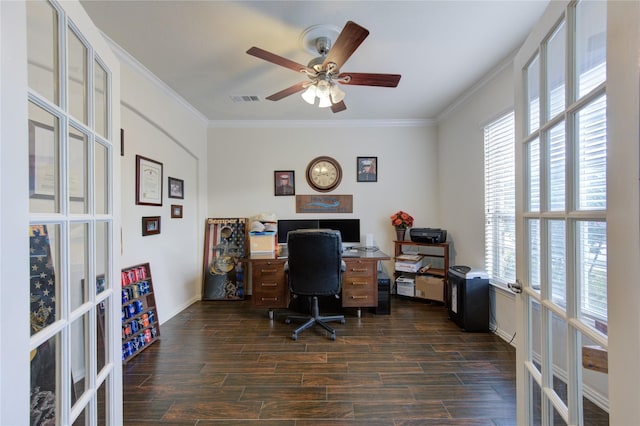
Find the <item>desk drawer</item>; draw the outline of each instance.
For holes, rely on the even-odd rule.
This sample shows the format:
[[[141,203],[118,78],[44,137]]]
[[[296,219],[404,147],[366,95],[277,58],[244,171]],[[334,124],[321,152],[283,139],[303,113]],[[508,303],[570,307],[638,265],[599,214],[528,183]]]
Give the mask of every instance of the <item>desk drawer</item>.
[[[348,259],[344,261],[346,265],[346,270],[343,274],[343,276],[348,277],[373,277],[376,267],[376,263],[369,260],[353,259]]]
[[[257,307],[284,308],[288,307],[289,298],[288,289],[284,267],[284,261],[264,260],[252,261],[252,295],[253,305]]]
[[[361,279],[343,279],[342,288],[342,303],[343,307],[358,307],[377,306],[377,290],[370,279],[365,281]]]
[[[375,283],[376,269],[377,264],[375,261],[356,259],[349,259],[345,261],[347,267],[342,278],[342,303],[343,307],[362,307],[377,306],[377,283]]]

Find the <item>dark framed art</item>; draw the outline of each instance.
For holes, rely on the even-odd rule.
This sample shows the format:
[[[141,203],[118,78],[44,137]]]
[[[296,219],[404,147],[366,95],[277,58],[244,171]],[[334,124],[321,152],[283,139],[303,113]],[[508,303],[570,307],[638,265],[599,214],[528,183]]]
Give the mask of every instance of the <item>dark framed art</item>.
[[[171,205],[171,218],[182,218],[183,216],[183,206],[181,205]]]
[[[378,172],[378,164],[377,157],[357,157],[357,182],[377,182]]]
[[[287,171],[274,171],[274,196],[291,196],[295,195],[295,172],[291,170]]]
[[[136,154],[136,204],[141,205],[147,205],[162,206],[163,164],[148,158]]]
[[[160,234],[160,216],[152,216],[150,217],[142,217],[142,235],[144,236],[151,235]]]
[[[245,258],[245,247],[248,242],[246,228],[247,218],[208,218],[205,225],[205,229],[203,265],[203,281],[202,300],[240,300],[244,299],[245,262],[241,260]]]
[[[168,177],[168,192],[169,190],[168,197],[173,198],[184,199],[184,180],[179,179],[171,177]]]

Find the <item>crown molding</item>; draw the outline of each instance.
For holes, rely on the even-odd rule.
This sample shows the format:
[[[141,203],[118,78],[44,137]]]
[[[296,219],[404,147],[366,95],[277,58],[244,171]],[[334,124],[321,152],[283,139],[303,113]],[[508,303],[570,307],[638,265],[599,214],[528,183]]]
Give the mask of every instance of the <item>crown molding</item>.
[[[100,32],[117,57],[121,62],[125,63],[147,79],[159,90],[191,113],[206,126],[210,120],[205,116],[171,88],[131,55],[105,34],[106,33]]]
[[[514,50],[504,59],[468,89],[463,92],[463,94],[456,99],[442,112],[436,117],[436,122],[440,122],[445,119],[462,105],[493,79],[497,75],[503,71],[507,67],[512,66],[517,50]]]
[[[119,60],[127,65],[146,78],[160,91],[190,112],[205,125],[209,128],[318,128],[322,127],[343,128],[350,128],[365,127],[369,128],[380,127],[427,127],[437,125],[437,120],[433,119],[365,119],[343,120],[210,120],[177,93],[119,45],[102,32],[102,35]]]
[[[354,119],[352,120],[213,120],[209,121],[209,128],[322,128],[350,128],[365,127],[369,128],[378,127],[427,127],[437,125],[437,121],[432,119],[362,119],[358,120]]]

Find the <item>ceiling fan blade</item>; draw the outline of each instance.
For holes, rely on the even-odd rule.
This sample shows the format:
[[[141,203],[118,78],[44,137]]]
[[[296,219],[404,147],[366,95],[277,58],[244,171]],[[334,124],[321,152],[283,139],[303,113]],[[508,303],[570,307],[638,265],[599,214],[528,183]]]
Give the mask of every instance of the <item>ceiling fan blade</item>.
[[[351,79],[347,82],[341,82],[342,84],[353,85],[373,86],[392,87],[397,87],[401,77],[399,74],[387,74],[365,73],[341,73],[338,78],[342,78],[350,75]]]
[[[331,109],[333,113],[335,113],[343,111],[347,109],[346,105],[343,100],[339,102],[331,105]]]
[[[329,51],[328,54],[323,63],[323,68],[326,68],[327,64],[331,62],[335,63],[338,70],[348,59],[369,34],[369,31],[363,27],[351,21],[348,21],[342,31]]]
[[[288,68],[294,71],[299,72],[303,70],[306,70],[311,73],[315,73],[315,71],[310,68],[306,66],[262,49],[257,47],[251,47],[246,53],[253,56],[286,68]]]
[[[305,89],[308,82],[304,81],[296,84],[280,91],[265,98],[268,100],[275,101],[280,100],[291,95],[301,91]]]

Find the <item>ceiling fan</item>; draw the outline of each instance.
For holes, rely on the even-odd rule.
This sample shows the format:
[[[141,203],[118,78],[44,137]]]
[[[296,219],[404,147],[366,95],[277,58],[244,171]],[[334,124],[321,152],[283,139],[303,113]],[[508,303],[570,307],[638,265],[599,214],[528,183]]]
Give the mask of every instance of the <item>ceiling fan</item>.
[[[345,110],[344,93],[339,86],[343,84],[352,85],[388,87],[396,87],[402,75],[396,74],[354,73],[340,71],[341,67],[351,56],[369,34],[369,30],[349,20],[338,35],[332,47],[330,36],[320,36],[314,39],[315,48],[320,56],[313,59],[306,66],[257,47],[252,47],[245,53],[292,70],[306,74],[308,80],[300,82],[267,97],[268,100],[277,101],[304,90],[302,96],[309,104],[315,104],[316,96],[319,100],[318,107],[331,107],[332,112],[336,113]]]

